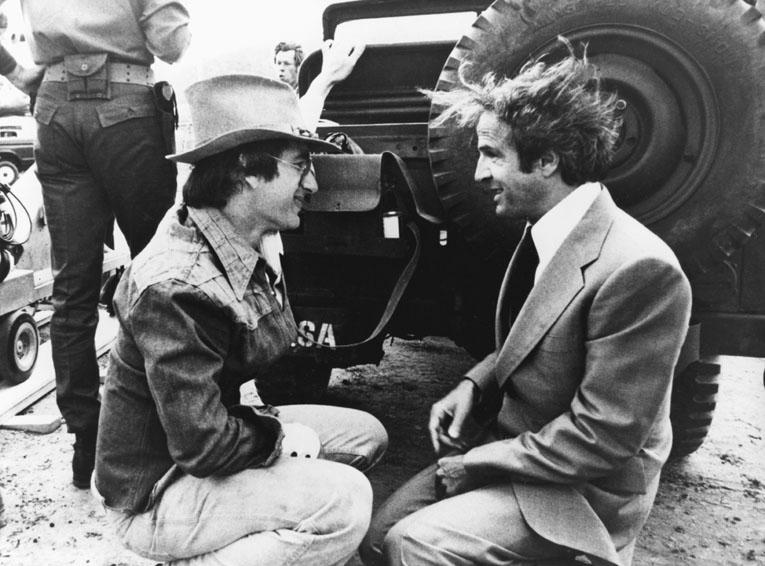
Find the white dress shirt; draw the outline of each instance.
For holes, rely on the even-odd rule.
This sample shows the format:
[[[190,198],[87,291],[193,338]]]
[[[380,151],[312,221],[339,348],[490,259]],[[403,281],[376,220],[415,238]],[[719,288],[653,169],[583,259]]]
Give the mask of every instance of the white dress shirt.
[[[535,273],[534,283],[538,281],[539,277],[566,238],[581,220],[601,191],[601,184],[596,182],[590,182],[579,186],[540,218],[531,228],[531,235],[539,257],[539,264]]]

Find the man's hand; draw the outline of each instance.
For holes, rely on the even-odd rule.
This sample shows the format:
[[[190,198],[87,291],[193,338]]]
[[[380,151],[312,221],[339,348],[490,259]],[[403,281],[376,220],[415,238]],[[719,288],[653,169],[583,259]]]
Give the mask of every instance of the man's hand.
[[[26,68],[17,64],[15,68],[5,77],[18,89],[27,94],[30,94],[36,91],[41,81],[45,68],[44,66],[35,66],[30,68]]]
[[[350,45],[327,39],[322,46],[322,68],[320,73],[316,76],[307,90],[298,102],[307,128],[314,131],[318,125],[326,99],[334,85],[343,80],[350,74],[359,58],[364,51],[366,46],[362,43]]]
[[[467,492],[481,485],[469,476],[464,465],[464,455],[459,454],[442,457],[438,460],[436,472],[436,491],[439,498],[455,496],[456,495]]]
[[[441,454],[445,449],[463,451],[476,444],[477,440],[484,431],[478,427],[470,415],[478,394],[476,385],[468,379],[464,379],[449,393],[443,398],[432,406],[430,415],[429,428],[432,444],[437,455]]]
[[[322,68],[319,76],[330,86],[342,81],[350,74],[359,58],[363,53],[366,47],[365,43],[356,43],[350,45],[346,43],[338,42],[329,39],[324,41],[322,48]]]

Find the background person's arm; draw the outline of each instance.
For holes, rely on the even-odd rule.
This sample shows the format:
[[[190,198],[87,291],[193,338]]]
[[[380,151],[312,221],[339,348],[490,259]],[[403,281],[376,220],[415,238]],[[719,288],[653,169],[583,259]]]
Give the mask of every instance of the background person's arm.
[[[170,64],[177,62],[188,48],[191,38],[189,26],[189,14],[182,1],[175,0],[144,0],[143,5],[143,11],[141,21],[141,26],[146,38],[146,45],[150,52],[163,61]]]
[[[349,76],[358,60],[364,52],[366,46],[360,43],[348,44],[327,39],[322,46],[322,70],[314,79],[304,95],[299,99],[299,105],[307,128],[313,131],[317,126],[327,97],[334,86]]]
[[[35,91],[42,77],[45,68],[41,66],[36,66],[29,68],[24,67],[18,63],[11,53],[0,44],[0,73],[4,76],[18,89],[26,94],[30,94]]]

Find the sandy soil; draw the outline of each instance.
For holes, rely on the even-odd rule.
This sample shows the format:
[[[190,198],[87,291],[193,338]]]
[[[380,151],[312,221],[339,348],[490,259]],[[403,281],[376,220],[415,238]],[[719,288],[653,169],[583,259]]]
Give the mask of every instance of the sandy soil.
[[[702,448],[690,457],[666,466],[656,506],[638,543],[634,565],[639,566],[765,564],[765,453],[763,446],[765,395],[762,359],[724,358],[719,404],[710,436]],[[47,565],[153,566],[153,562],[143,560],[121,548],[106,528],[99,508],[87,492],[75,489],[70,482],[71,436],[62,428],[48,435],[0,430],[0,485],[5,501],[8,524],[0,530],[0,564],[7,566]],[[411,474],[430,463],[432,457],[425,431],[427,410],[473,362],[467,355],[446,339],[428,339],[421,341],[397,341],[387,347],[387,356],[380,366],[362,366],[334,372],[327,398],[328,403],[361,408],[379,416],[390,432],[391,448],[381,463],[371,474],[377,505]],[[51,393],[30,410],[44,414],[54,409],[54,399]]]

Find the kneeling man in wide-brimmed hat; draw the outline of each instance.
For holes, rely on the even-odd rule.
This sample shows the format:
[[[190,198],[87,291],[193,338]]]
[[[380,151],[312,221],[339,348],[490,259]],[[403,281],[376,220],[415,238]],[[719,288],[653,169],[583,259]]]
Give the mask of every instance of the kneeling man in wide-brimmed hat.
[[[240,404],[239,388],[290,349],[298,334],[281,278],[272,270],[260,249],[264,236],[299,226],[302,206],[317,189],[309,152],[338,150],[305,130],[294,92],[284,83],[256,76],[236,75],[212,78],[192,85],[187,92],[194,126],[195,148],[168,158],[195,165],[183,189],[183,203],[167,214],[151,242],[127,269],[115,294],[114,305],[120,326],[104,390],[98,437],[94,485],[123,544],[144,557],[176,564],[215,565],[342,564],[351,557],[369,525],[372,501],[370,484],[362,473],[378,462],[388,442],[385,430],[373,416],[356,410],[324,406],[254,407]]]

